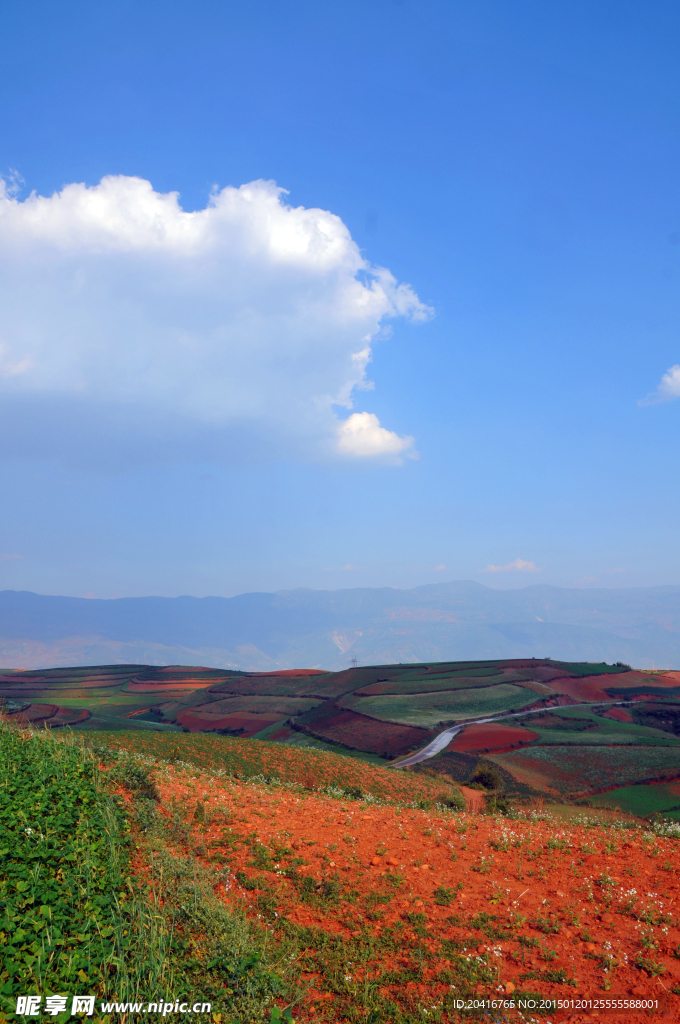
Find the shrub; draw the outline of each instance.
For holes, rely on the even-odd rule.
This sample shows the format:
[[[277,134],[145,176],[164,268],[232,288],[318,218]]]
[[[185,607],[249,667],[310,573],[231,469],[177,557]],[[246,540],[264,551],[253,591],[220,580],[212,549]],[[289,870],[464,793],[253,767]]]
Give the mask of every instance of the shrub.
[[[466,802],[465,798],[460,790],[451,788],[453,789],[443,791],[437,794],[434,799],[435,803],[443,806],[455,811],[466,811]]]
[[[471,782],[479,785],[488,790],[503,791],[505,787],[503,777],[499,769],[493,763],[486,761],[480,761],[472,777]]]

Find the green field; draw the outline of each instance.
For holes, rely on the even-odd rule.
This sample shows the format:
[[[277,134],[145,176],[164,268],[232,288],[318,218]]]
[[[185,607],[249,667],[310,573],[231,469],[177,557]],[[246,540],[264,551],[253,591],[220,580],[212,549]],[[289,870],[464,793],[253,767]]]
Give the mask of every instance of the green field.
[[[429,728],[434,728],[446,722],[498,714],[534,703],[538,697],[535,693],[511,684],[499,684],[480,688],[458,690],[450,692],[392,696],[388,695],[351,698],[343,702],[343,706],[349,707],[356,712],[386,721]]]
[[[622,810],[634,815],[642,817],[657,813],[665,817],[680,819],[680,793],[672,793],[669,787],[662,785],[631,785],[612,790],[589,798],[588,804],[598,807],[607,807]]]
[[[600,745],[675,746],[680,745],[680,741],[668,733],[661,730],[629,723],[623,723],[608,719],[584,708],[552,709],[550,715],[563,721],[565,727],[551,728],[544,728],[531,722],[531,715],[521,722],[539,734],[538,745],[556,744]],[[568,727],[570,720],[585,724],[591,727],[570,731]]]
[[[502,674],[496,670],[493,674],[474,676],[465,675],[441,676],[435,676],[409,681],[403,681],[378,683],[356,690],[355,694],[368,696],[379,695],[401,695],[405,696],[413,694],[446,692],[447,691],[487,687],[496,684],[493,680],[493,676]],[[523,682],[523,677],[517,673],[505,673],[502,682]]]

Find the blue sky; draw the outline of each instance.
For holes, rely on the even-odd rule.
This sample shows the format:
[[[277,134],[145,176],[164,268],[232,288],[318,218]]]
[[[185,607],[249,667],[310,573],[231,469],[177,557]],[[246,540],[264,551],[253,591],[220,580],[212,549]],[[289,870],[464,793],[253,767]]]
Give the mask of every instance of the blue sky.
[[[448,3],[387,0],[335,3],[37,3],[29,1],[4,13],[0,165],[7,184],[0,219],[0,427],[3,437],[0,587],[76,595],[221,594],[295,587],[409,586],[465,577],[502,588],[532,584],[623,586],[679,583],[678,498],[680,199],[679,192],[680,14],[675,3]]]

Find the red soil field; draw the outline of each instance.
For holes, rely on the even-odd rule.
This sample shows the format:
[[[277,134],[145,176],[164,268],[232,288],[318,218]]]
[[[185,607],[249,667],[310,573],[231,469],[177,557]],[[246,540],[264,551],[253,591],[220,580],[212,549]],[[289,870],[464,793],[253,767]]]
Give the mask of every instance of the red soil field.
[[[633,717],[627,711],[622,708],[612,707],[605,712],[602,716],[620,722],[629,723],[633,723],[634,721]]]
[[[280,871],[253,867],[251,839],[240,846],[223,846],[230,872],[228,885],[215,883],[216,898],[258,920],[258,886],[247,890],[236,878],[261,879],[275,901],[278,913],[294,924],[337,937],[359,949],[350,979],[359,988],[372,977],[385,976],[383,995],[416,1014],[418,1006],[436,1005],[450,989],[448,971],[458,955],[474,957],[493,968],[497,981],[477,984],[476,995],[491,999],[524,988],[550,999],[659,999],[659,1018],[680,1020],[680,962],[672,953],[680,944],[677,910],[680,899],[678,843],[661,837],[647,844],[636,833],[616,833],[600,827],[566,826],[558,819],[498,820],[479,814],[445,814],[335,800],[318,794],[308,795],[186,773],[173,766],[156,776],[164,816],[168,805],[183,806],[197,849],[206,851],[205,866],[215,866],[222,846],[225,814],[233,836],[253,837],[268,850],[285,847],[302,860],[296,872],[318,884],[334,881],[341,891],[337,902],[303,902],[295,885]],[[353,1009],[352,994],[318,972],[304,975],[305,988],[293,1010],[296,1021],[347,1022]],[[657,932],[658,946],[645,957],[662,971],[658,978],[634,963],[640,955],[641,915],[669,912],[671,924]],[[600,1018],[577,1009],[550,1011],[551,1022],[592,1022]],[[614,1024],[641,1024],[650,1014],[629,1009],[605,1015]],[[478,916],[491,917],[507,937],[490,940],[474,923]],[[426,965],[417,984],[399,976],[411,962]],[[556,983],[545,975],[561,968],[576,986]],[[392,929],[399,929],[399,946],[379,940]],[[205,806],[205,826],[193,820],[198,800]],[[446,907],[436,901],[440,886],[452,894]],[[366,912],[376,895],[383,897],[379,914]],[[518,857],[519,847],[531,856],[532,871]],[[443,952],[440,942],[448,941],[463,954]],[[137,870],[153,888],[153,880],[141,863]],[[463,1019],[454,1014],[444,1014],[443,1024]],[[418,934],[414,913],[428,930]],[[607,956],[616,970],[603,972]],[[504,1012],[503,1020],[527,1020]],[[540,922],[553,922],[547,933]]]
[[[31,705],[22,712],[7,714],[3,715],[0,710],[0,718],[22,725],[33,725],[47,722],[51,728],[65,725],[75,725],[87,720],[91,717],[90,712],[86,709],[62,707],[52,704],[36,703]]]
[[[528,744],[539,738],[535,732],[519,726],[506,725],[502,723],[492,723],[468,726],[456,736],[446,749],[452,751],[463,753],[488,749],[490,751],[508,750],[521,743]]]
[[[307,731],[324,739],[343,744],[349,748],[377,754],[396,754],[405,753],[418,746],[424,746],[434,735],[431,731],[415,727],[398,725],[379,721],[347,709],[338,709],[337,713],[307,727]]]
[[[665,682],[662,677],[651,677],[646,673],[634,671],[617,674],[605,674],[581,678],[561,678],[553,684],[555,689],[567,694],[579,701],[606,701],[612,699],[606,691],[608,687],[623,687],[630,688],[631,699],[635,693],[635,684],[638,683],[642,686],[678,686],[677,682],[669,680]]]
[[[74,725],[79,724],[87,720],[91,717],[91,712],[86,709],[63,707],[58,707],[55,715],[49,719],[49,726],[54,727],[65,725]]]
[[[21,724],[36,723],[42,722],[52,718],[56,714],[59,709],[57,705],[44,703],[32,703],[24,711],[13,713],[9,713],[3,716],[13,722],[17,722]]]
[[[242,736],[247,737],[251,736],[282,719],[282,715],[278,713],[259,713],[235,712],[227,715],[200,711],[185,710],[179,713],[177,720],[178,724],[192,732],[221,730],[226,729],[244,729]]]
[[[268,742],[282,742],[294,735],[295,731],[289,726],[285,726],[285,725],[271,733],[268,737]]]

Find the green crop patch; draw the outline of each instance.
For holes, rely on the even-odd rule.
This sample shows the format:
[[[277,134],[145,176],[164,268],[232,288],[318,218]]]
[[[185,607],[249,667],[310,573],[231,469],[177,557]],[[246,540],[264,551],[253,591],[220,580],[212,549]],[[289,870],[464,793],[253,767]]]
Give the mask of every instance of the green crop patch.
[[[107,974],[115,959],[124,956],[127,937],[123,935],[123,912],[128,897],[125,817],[115,801],[101,791],[94,759],[77,746],[59,743],[45,736],[28,737],[4,728],[0,732],[0,851],[3,860],[0,881],[0,941],[2,945],[2,971],[0,975],[0,998],[5,1009],[14,1012],[13,996],[30,991],[49,993],[68,991],[75,994],[107,991]]]
[[[532,704],[538,699],[535,693],[511,684],[500,684],[492,686],[435,693],[393,696],[376,696],[353,698],[346,702],[356,712],[387,721],[429,728],[433,728],[443,722],[472,718],[476,716],[497,714]]]
[[[680,794],[672,792],[666,785],[632,785],[615,789],[589,798],[589,804],[596,807],[607,807],[621,810],[644,818],[655,813],[665,816],[670,812],[677,812],[680,808]]]

